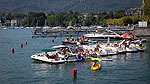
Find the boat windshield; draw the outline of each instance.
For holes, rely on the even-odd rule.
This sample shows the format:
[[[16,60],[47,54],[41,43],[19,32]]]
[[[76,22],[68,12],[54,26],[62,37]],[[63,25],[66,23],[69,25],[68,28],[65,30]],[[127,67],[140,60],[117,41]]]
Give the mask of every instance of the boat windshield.
[[[102,34],[105,35],[117,35],[113,32],[106,31]]]

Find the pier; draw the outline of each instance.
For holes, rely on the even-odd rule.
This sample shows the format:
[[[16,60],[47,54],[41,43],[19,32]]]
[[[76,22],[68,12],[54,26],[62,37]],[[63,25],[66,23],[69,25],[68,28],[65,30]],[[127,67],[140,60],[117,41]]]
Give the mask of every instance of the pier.
[[[128,27],[126,27],[120,28],[122,27],[117,28],[113,28],[103,27],[105,28],[100,28],[98,29],[94,28],[80,29],[82,28],[67,29],[51,29],[43,30],[43,28],[35,28],[35,30],[36,31],[32,32],[32,38],[37,37],[58,37],[59,36],[60,37],[65,36],[69,37],[76,36],[80,36],[84,34],[91,33],[95,33],[97,29],[98,30],[101,32],[107,29],[114,31],[118,33],[121,33],[133,31],[134,30]]]
[[[136,27],[133,31],[134,35],[137,37],[150,37],[150,27]]]

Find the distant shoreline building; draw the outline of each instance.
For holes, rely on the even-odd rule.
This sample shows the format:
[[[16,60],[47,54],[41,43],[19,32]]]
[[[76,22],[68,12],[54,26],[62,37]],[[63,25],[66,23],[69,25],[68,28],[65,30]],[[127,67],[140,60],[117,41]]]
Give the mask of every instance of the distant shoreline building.
[[[1,17],[3,18],[0,18],[0,22],[1,26],[10,26],[11,24],[11,19],[5,17]]]
[[[145,1],[146,0],[142,0],[142,5],[140,9],[139,10],[139,14],[140,16],[144,16],[144,12],[142,8],[144,7]]]
[[[11,22],[11,26],[16,26],[14,27],[18,26],[16,27],[22,26],[22,23],[23,19],[19,18],[14,18],[16,19],[12,19]]]
[[[6,26],[7,27],[12,26],[17,27],[22,26],[22,23],[23,19],[21,18],[17,18],[11,19],[6,17],[2,17],[1,19],[0,17],[0,26]]]

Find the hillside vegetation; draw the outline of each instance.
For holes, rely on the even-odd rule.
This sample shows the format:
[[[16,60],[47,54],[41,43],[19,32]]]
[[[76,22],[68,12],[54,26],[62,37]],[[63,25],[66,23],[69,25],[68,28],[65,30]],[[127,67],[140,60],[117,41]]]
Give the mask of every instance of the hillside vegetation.
[[[26,13],[31,12],[37,12],[42,11],[47,12],[52,11],[56,13],[65,12],[69,12],[67,11],[71,10],[75,12],[84,13],[95,12],[97,13],[103,11],[112,11],[125,10],[127,9],[141,7],[142,1],[143,0],[0,0],[0,13],[18,12],[22,12]]]

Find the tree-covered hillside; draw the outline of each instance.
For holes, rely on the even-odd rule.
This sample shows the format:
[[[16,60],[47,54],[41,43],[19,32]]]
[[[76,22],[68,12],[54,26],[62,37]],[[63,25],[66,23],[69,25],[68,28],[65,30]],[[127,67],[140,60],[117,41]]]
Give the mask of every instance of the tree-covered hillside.
[[[83,13],[92,12],[109,11],[113,11],[124,10],[132,8],[136,8],[141,7],[142,1],[143,0],[0,0],[0,13],[17,12],[22,12],[26,13],[31,12],[36,12],[43,11],[47,12],[51,11],[56,12],[69,12],[67,11],[71,10],[75,12]]]

